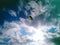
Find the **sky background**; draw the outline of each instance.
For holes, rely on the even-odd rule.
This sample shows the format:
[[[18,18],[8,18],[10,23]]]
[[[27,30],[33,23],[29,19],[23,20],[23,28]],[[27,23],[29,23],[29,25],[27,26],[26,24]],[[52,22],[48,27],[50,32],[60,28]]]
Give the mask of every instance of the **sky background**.
[[[0,45],[9,45],[7,44],[12,45],[60,45],[60,0],[0,0]],[[33,20],[30,19],[30,15],[33,19]]]

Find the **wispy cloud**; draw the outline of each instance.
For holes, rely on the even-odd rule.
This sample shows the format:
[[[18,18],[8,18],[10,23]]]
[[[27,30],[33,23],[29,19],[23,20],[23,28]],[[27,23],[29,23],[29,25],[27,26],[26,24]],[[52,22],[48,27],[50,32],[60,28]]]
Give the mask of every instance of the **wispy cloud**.
[[[44,6],[41,4],[41,2],[39,4],[34,1],[29,2],[26,6],[25,8],[27,9],[25,11],[26,16],[30,16],[28,15],[29,13],[28,12],[30,10],[30,8],[32,8],[32,10],[30,11],[31,13],[30,14],[33,17],[33,20],[32,21],[29,18],[25,19],[20,17],[20,20],[19,21],[12,21],[12,22],[8,22],[8,21],[6,21],[4,22],[3,29],[1,28],[3,33],[3,35],[2,35],[3,37],[10,37],[12,39],[9,41],[10,44],[12,42],[13,44],[12,45],[54,45],[54,43],[52,43],[50,40],[46,40],[50,38],[50,39],[53,38],[52,33],[48,32],[48,30],[50,30],[53,27],[53,28],[56,28],[56,26],[54,24],[48,23],[47,25],[46,22],[45,22],[46,18],[48,18],[49,16],[51,16],[49,8],[51,8],[49,7],[50,5],[46,5]],[[16,12],[12,10],[9,11],[9,14],[11,14],[12,16],[17,16]],[[53,35],[56,35],[56,33],[53,33]],[[53,21],[56,21],[56,20],[53,20]],[[40,17],[40,15],[42,16]],[[47,12],[45,13],[45,12]],[[41,17],[43,17],[41,18]],[[19,10],[20,10],[20,9]],[[48,10],[49,10],[49,11]],[[48,15],[48,16],[47,16]]]
[[[16,18],[17,15],[15,11],[11,10],[10,9],[8,13],[12,16],[15,16]]]

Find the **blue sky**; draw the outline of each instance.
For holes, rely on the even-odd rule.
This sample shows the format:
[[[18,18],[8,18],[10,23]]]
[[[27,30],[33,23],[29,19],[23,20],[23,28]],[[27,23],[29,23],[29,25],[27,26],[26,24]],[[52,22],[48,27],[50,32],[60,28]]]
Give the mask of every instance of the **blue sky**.
[[[18,2],[17,4],[17,1],[15,5],[15,1],[16,1],[18,0],[13,1],[15,0],[11,1],[13,3],[9,4],[11,3],[7,3],[9,1],[5,0],[8,1],[6,3],[8,4],[6,5],[5,3],[5,5],[2,3],[3,4],[0,9],[0,38],[1,36],[0,41],[0,45],[3,41],[3,43],[11,43],[11,45],[30,45],[28,44],[33,45],[41,45],[39,44],[44,45],[55,45],[54,41],[49,40],[51,39],[54,39],[56,36],[56,38],[60,37],[60,35],[58,34],[60,31],[59,32],[59,27],[60,23],[59,22],[59,18],[56,18],[56,14],[54,17],[53,13],[54,14],[53,10],[56,8],[56,5],[53,5],[51,4],[52,2],[48,0],[42,1],[35,1],[37,0],[34,1],[30,0],[32,1],[27,0],[29,1],[25,0],[27,1],[22,0],[24,1],[20,0]],[[30,20],[29,16],[32,16],[33,20]],[[57,16],[59,15],[58,13]],[[58,19],[58,24],[57,22]],[[46,40],[47,38],[48,40]]]

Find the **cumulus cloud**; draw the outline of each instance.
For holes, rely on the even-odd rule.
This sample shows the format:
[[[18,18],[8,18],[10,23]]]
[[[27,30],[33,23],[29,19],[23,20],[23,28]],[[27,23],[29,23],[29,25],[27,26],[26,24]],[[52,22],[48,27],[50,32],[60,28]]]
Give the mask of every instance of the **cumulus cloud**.
[[[5,28],[8,28],[3,30],[5,30],[5,34],[4,31],[3,32],[4,34],[3,35],[4,37],[10,37],[12,39],[9,41],[11,43],[11,42],[14,43],[12,45],[17,44],[18,45],[20,44],[20,45],[28,45],[29,43],[30,45],[39,45],[40,43],[41,45],[45,44],[46,45],[48,43],[44,41],[46,37],[45,36],[47,35],[46,31],[52,27],[52,26],[46,26],[45,25],[43,26],[38,24],[39,26],[35,27],[34,26],[30,26],[26,24],[26,22],[24,21],[26,19],[23,20],[18,22],[11,22],[10,24],[9,22],[6,22],[4,24],[5,25]],[[23,33],[20,31],[25,30],[25,32],[24,32]],[[28,33],[25,35],[24,33]],[[7,27],[7,26],[9,26]],[[21,28],[23,28],[21,29]],[[30,35],[30,34],[32,34]],[[30,41],[28,42],[28,41]],[[43,43],[43,42],[45,42]],[[26,29],[26,30],[25,30]],[[23,35],[24,34],[24,35]],[[48,36],[49,37],[49,36]],[[27,40],[28,40],[28,41]],[[46,43],[46,44],[45,43]]]
[[[26,10],[25,11],[26,16],[30,16],[28,15],[29,13],[28,11],[30,11],[30,14],[33,17],[33,20],[32,21],[29,18],[25,19],[20,17],[20,20],[19,21],[12,21],[12,22],[8,22],[6,21],[4,22],[3,29],[1,28],[2,29],[3,35],[2,35],[3,37],[10,37],[12,39],[9,42],[12,45],[54,45],[54,43],[52,43],[50,40],[46,40],[50,38],[53,38],[52,33],[48,32],[48,30],[50,30],[53,27],[53,28],[56,28],[56,26],[54,24],[50,24],[48,23],[50,25],[46,25],[45,21],[41,19],[46,19],[48,14],[48,18],[51,14],[50,14],[50,10],[49,9],[51,8],[49,7],[50,5],[46,5],[44,6],[41,4],[41,1],[39,1],[40,3],[37,3],[34,1],[29,2],[27,5],[25,6]],[[11,14],[12,16],[17,16],[15,11],[12,10],[9,11],[9,14]],[[53,35],[56,35],[56,33],[53,33]],[[56,20],[53,21],[56,22]],[[40,15],[42,16],[40,17]],[[43,22],[45,23],[43,24]],[[30,9],[32,9],[30,10]],[[43,17],[41,18],[41,17]],[[19,9],[20,10],[20,9]],[[48,10],[49,10],[49,11]],[[45,13],[46,12],[46,13]],[[42,20],[42,21],[41,20]],[[43,24],[43,25],[42,24]]]

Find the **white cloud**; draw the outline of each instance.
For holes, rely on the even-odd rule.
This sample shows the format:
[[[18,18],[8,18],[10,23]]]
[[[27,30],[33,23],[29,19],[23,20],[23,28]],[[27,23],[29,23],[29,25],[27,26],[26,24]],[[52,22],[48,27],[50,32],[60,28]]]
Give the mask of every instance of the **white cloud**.
[[[46,32],[49,28],[51,28],[51,26],[46,26],[46,25],[43,25],[43,26],[42,25],[39,25],[39,22],[37,27],[34,27],[33,25],[32,26],[30,26],[26,24],[25,20],[26,21],[24,18],[21,22],[20,21],[18,23],[17,22],[11,22],[10,24],[9,22],[6,22],[4,24],[5,25],[5,28],[8,28],[7,31],[4,32],[3,36],[5,36],[5,37],[10,37],[12,39],[9,42],[15,43],[15,44],[12,44],[15,45],[15,44],[19,45],[20,43],[22,43],[22,45],[27,45],[30,44],[30,45],[33,45],[34,44],[34,45],[39,45],[40,44],[43,45],[43,41],[45,45],[48,43],[44,41],[46,38],[44,35],[48,34]],[[28,32],[31,33],[32,32],[33,34],[30,35],[24,35],[23,37],[22,34],[20,31],[22,27],[24,27],[27,28],[26,32]],[[32,40],[33,41],[28,43],[26,42],[27,39]],[[7,27],[7,26],[9,26]],[[10,26],[12,26],[10,27]],[[19,42],[17,43],[17,42]],[[21,18],[22,19],[22,18]],[[49,36],[48,36],[49,37]],[[16,43],[15,42],[16,42]],[[46,44],[45,43],[46,43]]]
[[[10,9],[8,13],[12,16],[15,16],[16,18],[17,15],[15,11],[11,10]]]
[[[47,40],[46,40],[46,36],[47,38],[53,38],[51,33],[51,34],[49,32],[47,33],[47,32],[50,28],[55,27],[52,23],[51,25],[49,24],[49,25],[46,25],[45,23],[42,25],[43,22],[40,21],[40,19],[38,19],[38,17],[37,17],[37,19],[35,19],[32,21],[28,19],[20,18],[20,21],[15,21],[15,22],[4,22],[4,27],[3,30],[5,30],[5,31],[3,31],[3,37],[10,37],[11,39],[9,42],[15,43],[11,45],[40,45],[41,44],[41,45],[55,45],[53,43],[49,41],[49,42],[47,42]],[[42,6],[42,4],[40,3],[38,4],[34,1],[32,1],[28,3],[30,5],[30,7],[32,7],[34,9],[31,11],[31,15],[33,18],[36,18],[36,16],[38,16],[43,13],[46,12],[48,10],[48,5],[45,6]],[[29,33],[33,33],[31,35],[22,35],[21,30],[22,27],[27,28],[25,31]],[[14,12],[14,11],[10,10],[10,12],[9,12],[12,16],[16,16],[16,12]],[[26,40],[31,40],[31,42],[28,43],[26,43]],[[31,9],[29,8],[28,4],[26,8],[28,8],[27,10]],[[25,12],[28,15],[28,12]],[[49,15],[51,14],[49,13]],[[53,20],[56,21],[56,20]],[[36,24],[37,24],[37,25]],[[36,26],[35,25],[36,25]],[[23,30],[23,29],[22,29]],[[47,44],[48,43],[48,44]]]
[[[48,8],[49,5],[42,6],[41,0],[40,2],[39,0],[39,4],[34,1],[29,2],[26,6],[25,5],[26,10],[30,10],[32,7],[31,14],[31,15],[33,18],[41,14],[42,14],[47,11],[49,7]],[[28,4],[29,4],[29,5],[28,6]]]
[[[31,1],[25,7],[27,9],[25,11],[26,16],[28,16],[29,17],[31,15],[33,17],[33,21],[28,21],[28,25],[29,25],[29,23],[32,23],[30,24],[31,25],[31,24],[35,26],[36,25],[36,26],[39,25],[37,23],[45,24],[45,23],[48,24],[48,22],[45,21],[49,20],[47,19],[48,17],[51,16],[50,12],[51,12],[52,9],[54,8],[54,6],[51,6],[51,4],[44,5],[43,7],[42,2],[40,0],[39,3],[36,3],[35,1]],[[30,10],[30,15],[27,10]],[[32,8],[32,10],[30,10]],[[54,23],[54,21],[52,21]],[[40,15],[42,15],[40,16]],[[42,18],[42,19],[41,19]],[[27,22],[26,22],[27,23]],[[35,23],[36,23],[36,24]],[[52,24],[52,23],[51,23]],[[34,24],[35,24],[35,25]]]

